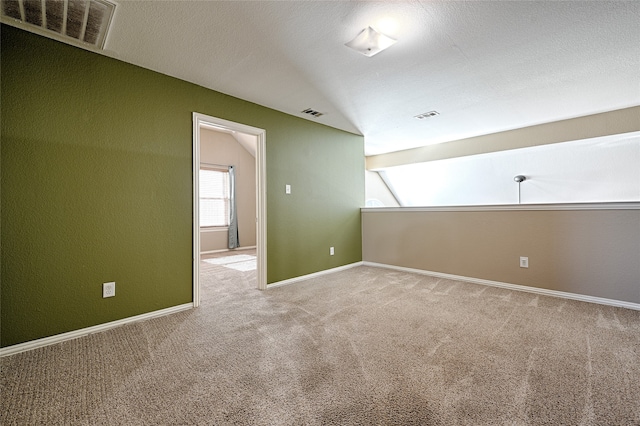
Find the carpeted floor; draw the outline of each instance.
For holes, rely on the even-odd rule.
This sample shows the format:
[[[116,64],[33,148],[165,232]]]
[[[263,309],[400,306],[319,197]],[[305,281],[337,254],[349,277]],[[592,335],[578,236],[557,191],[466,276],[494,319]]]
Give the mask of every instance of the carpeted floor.
[[[640,425],[640,312],[584,303],[368,267],[357,268],[262,292],[255,289],[255,271],[243,272],[202,261],[202,307],[1,359],[0,424],[5,425],[157,425],[395,425]]]

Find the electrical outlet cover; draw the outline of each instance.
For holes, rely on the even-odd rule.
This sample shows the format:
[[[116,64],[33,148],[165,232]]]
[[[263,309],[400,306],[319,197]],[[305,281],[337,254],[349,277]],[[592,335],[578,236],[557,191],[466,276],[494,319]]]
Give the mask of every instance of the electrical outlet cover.
[[[115,282],[106,282],[108,283],[103,283],[103,298],[114,297],[115,295]]]

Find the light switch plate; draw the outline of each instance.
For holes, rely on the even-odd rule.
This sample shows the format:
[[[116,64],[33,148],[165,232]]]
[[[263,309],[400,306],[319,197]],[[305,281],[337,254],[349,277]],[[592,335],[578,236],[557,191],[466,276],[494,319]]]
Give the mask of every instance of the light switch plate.
[[[287,184],[286,186],[285,184],[285,193],[287,194],[291,194],[291,185]]]

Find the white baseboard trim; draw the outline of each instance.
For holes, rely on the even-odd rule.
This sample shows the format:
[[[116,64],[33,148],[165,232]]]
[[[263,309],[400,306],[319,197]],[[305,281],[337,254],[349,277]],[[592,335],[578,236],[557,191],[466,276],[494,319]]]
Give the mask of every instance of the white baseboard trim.
[[[91,334],[100,332],[127,324],[159,317],[175,313],[193,308],[193,302],[146,313],[118,320],[81,329],[59,334],[6,347],[0,349],[0,357],[8,356],[42,347],[51,345],[74,339]]]
[[[202,251],[200,253],[201,255],[210,254],[225,252],[229,251],[229,249],[218,249],[220,250],[216,250]]]
[[[367,266],[396,270],[400,271],[425,275],[489,286],[503,288],[511,290],[533,293],[549,296],[587,302],[636,310],[640,310],[640,304],[636,303],[572,293],[520,285],[475,278],[436,272],[424,270],[371,262],[364,261],[362,265]]]
[[[330,269],[317,272],[310,274],[297,277],[273,283],[267,285],[267,290],[273,288],[291,284],[317,277],[324,275],[333,273],[341,271],[363,265],[362,261],[357,262]]]
[[[206,254],[211,254],[224,252],[228,252],[245,250],[256,249],[256,246],[242,246],[244,247],[240,247],[233,249],[221,249],[217,250],[201,251],[200,253],[201,255]]]

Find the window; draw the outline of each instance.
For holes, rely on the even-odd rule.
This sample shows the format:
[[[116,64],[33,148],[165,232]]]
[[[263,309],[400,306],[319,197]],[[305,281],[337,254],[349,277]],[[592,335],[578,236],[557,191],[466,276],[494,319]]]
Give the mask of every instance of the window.
[[[200,168],[199,181],[200,223],[200,227],[223,227],[229,225],[229,196],[230,192],[229,183],[229,175],[228,171],[219,170],[208,168]]]

